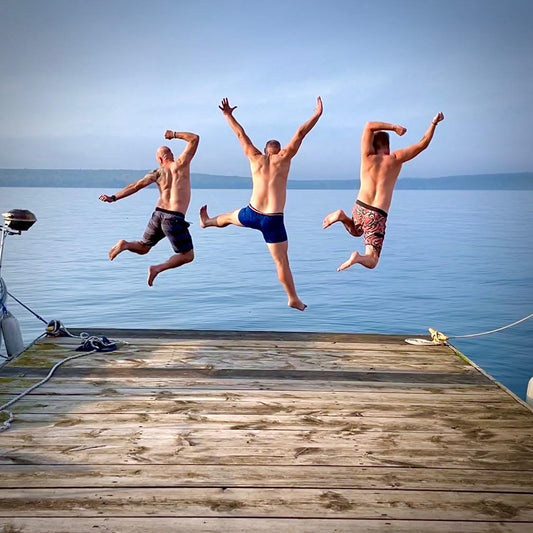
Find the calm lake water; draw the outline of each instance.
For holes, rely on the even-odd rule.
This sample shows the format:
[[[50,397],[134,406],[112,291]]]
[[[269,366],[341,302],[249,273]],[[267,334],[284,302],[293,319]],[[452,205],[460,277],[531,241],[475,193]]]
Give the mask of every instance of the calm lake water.
[[[341,273],[335,270],[354,249],[363,250],[362,240],[350,237],[339,224],[322,231],[322,217],[338,207],[351,210],[355,192],[289,190],[286,217],[292,270],[300,297],[309,307],[304,313],[289,308],[260,233],[237,227],[201,229],[198,223],[198,207],[207,202],[210,214],[219,214],[248,204],[248,190],[194,190],[188,214],[197,260],[181,268],[161,273],[152,289],[145,284],[148,265],[164,261],[172,252],[166,239],[144,257],[125,252],[110,263],[106,253],[119,238],[140,239],[155,204],[158,191],[149,188],[113,205],[97,201],[101,191],[96,189],[0,188],[0,213],[15,208],[30,209],[39,220],[28,232],[7,238],[1,272],[10,292],[46,320],[59,319],[67,326],[89,330],[93,327],[216,329],[399,333],[407,337],[425,335],[429,326],[453,336],[478,333],[504,326],[533,312],[533,250],[531,232],[533,225],[533,191],[397,191],[392,205],[382,257],[377,269],[370,271],[357,266]],[[528,380],[533,376],[533,318],[505,331],[472,339],[453,339],[453,344],[499,381],[524,399]],[[19,320],[27,343],[44,331],[44,324],[8,297],[8,308]]]

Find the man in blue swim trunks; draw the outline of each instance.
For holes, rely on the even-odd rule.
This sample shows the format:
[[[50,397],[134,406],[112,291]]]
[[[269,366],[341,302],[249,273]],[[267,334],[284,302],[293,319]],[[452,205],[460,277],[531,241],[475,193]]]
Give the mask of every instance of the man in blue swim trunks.
[[[351,218],[340,208],[325,217],[321,227],[326,228],[337,222],[342,222],[346,230],[355,237],[364,236],[365,254],[354,251],[348,259],[337,268],[338,272],[358,263],[369,269],[375,268],[379,260],[385,234],[386,221],[392,198],[395,185],[403,164],[414,158],[429,146],[438,123],[445,118],[440,111],[434,118],[420,141],[408,147],[390,153],[389,136],[385,130],[393,131],[402,137],[407,130],[402,126],[381,122],[367,122],[362,134],[361,145],[360,188]]]
[[[175,132],[168,129],[165,133],[165,139],[180,139],[186,141],[187,145],[179,157],[175,160],[172,152],[168,146],[160,146],[155,154],[160,167],[111,196],[104,194],[100,195],[99,199],[104,202],[114,202],[129,196],[153,183],[157,185],[160,195],[154,211],[141,241],[128,241],[121,239],[109,250],[109,257],[112,261],[117,255],[126,250],[142,255],[148,253],[152,247],[166,236],[169,240],[175,253],[166,261],[160,264],[149,266],[147,283],[151,287],[156,276],[163,271],[178,267],[194,260],[193,243],[188,229],[189,223],[185,221],[185,215],[189,205],[191,196],[190,171],[190,164],[197,150],[199,142],[199,136],[189,132]]]
[[[230,106],[227,98],[223,99],[220,108],[239,140],[245,154],[250,162],[252,177],[252,195],[248,206],[231,212],[212,217],[208,216],[206,204],[200,210],[200,227],[225,227],[231,224],[239,226],[249,227],[261,231],[276,266],[278,277],[288,297],[288,306],[302,311],[307,307],[297,295],[288,259],[288,241],[283,218],[283,212],[286,201],[287,184],[291,161],[298,151],[304,138],[316,124],[323,111],[321,98],[319,96],[313,116],[299,128],[288,144],[283,149],[279,141],[273,140],[267,142],[263,153],[255,147],[243,128],[232,115],[235,108]]]

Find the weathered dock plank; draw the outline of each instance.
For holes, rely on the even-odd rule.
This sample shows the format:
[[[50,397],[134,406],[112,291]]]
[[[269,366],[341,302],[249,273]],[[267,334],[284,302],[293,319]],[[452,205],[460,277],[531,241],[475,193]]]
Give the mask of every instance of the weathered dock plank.
[[[533,499],[527,494],[494,493],[489,496],[474,492],[393,490],[316,489],[284,488],[184,488],[151,488],[149,498],[144,487],[120,488],[110,489],[58,489],[54,488],[12,489],[6,492],[0,502],[0,513],[11,513],[17,516],[54,516],[71,513],[81,517],[93,516],[103,509],[111,516],[154,515],[172,516],[178,518],[182,516],[263,517],[290,517],[323,518],[328,516],[340,518],[407,520],[428,520],[443,519],[459,521],[470,520],[488,521],[496,515],[502,519],[520,522],[533,521]]]
[[[56,533],[69,533],[75,532],[92,533],[99,531],[138,533],[147,533],[147,527],[159,533],[173,533],[180,531],[191,533],[270,533],[274,532],[321,533],[352,533],[356,532],[375,533],[386,531],[397,533],[449,533],[457,530],[463,533],[492,533],[496,532],[515,533],[530,533],[529,523],[507,522],[478,522],[436,521],[388,520],[384,518],[377,520],[352,520],[330,518],[320,519],[292,518],[241,518],[237,519],[220,517],[215,518],[201,517],[165,518],[155,517],[145,518],[113,517],[76,518],[74,525],[71,518],[37,518],[11,519],[6,526],[5,533],[18,532],[21,527],[24,533],[43,533],[43,526],[49,531]]]
[[[227,465],[111,464],[102,469],[90,464],[65,464],[39,465],[38,469],[30,464],[2,465],[2,476],[0,480],[0,487],[7,489],[28,488],[83,488],[146,487],[149,480],[150,487],[197,487],[250,487],[281,488],[285,487],[314,488],[380,489],[429,490],[488,493],[501,492],[530,494],[533,490],[533,477],[517,475],[517,471],[501,470],[495,475],[495,470],[453,468],[419,469],[398,466],[393,468],[376,466],[364,467],[301,465],[289,465],[283,466],[269,465],[268,469],[242,465]]]
[[[448,346],[416,346],[405,344],[403,336],[268,332],[103,330],[92,328],[93,333],[125,341],[116,352],[87,354],[60,367],[52,379],[11,407],[16,420],[0,439],[0,532],[157,531],[217,532],[442,531],[530,531],[533,527],[533,413],[528,407]],[[1,404],[46,376],[51,365],[74,353],[80,338],[46,339],[0,370],[0,400]]]

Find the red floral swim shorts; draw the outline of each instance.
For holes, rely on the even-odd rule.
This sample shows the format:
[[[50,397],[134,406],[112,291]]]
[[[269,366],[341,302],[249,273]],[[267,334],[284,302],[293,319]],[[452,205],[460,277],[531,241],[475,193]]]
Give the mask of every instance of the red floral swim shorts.
[[[356,231],[360,235],[364,235],[364,241],[365,245],[370,245],[374,247],[379,255],[381,252],[385,235],[387,213],[380,209],[369,205],[357,199],[353,207],[352,216]]]

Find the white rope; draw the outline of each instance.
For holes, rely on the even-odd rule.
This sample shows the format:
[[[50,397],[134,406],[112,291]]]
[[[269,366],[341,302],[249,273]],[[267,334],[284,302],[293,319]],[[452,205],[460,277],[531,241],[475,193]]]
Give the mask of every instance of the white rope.
[[[74,359],[86,356],[97,351],[98,350],[91,350],[93,351],[76,354],[68,357],[55,364],[44,379],[27,389],[11,400],[0,407],[0,413],[8,414],[8,418],[0,427],[0,432],[7,430],[14,418],[13,413],[6,410],[9,407],[48,381],[52,376],[56,370],[58,368],[65,363]]]
[[[419,338],[408,338],[410,339],[405,339],[405,343],[406,342],[413,345],[434,345],[436,344],[432,341],[427,339]]]
[[[468,338],[482,336],[490,334],[504,330],[521,323],[533,317],[533,313],[517,321],[502,327],[492,330],[480,333],[466,335],[454,336],[448,337],[451,339],[464,338]]]

